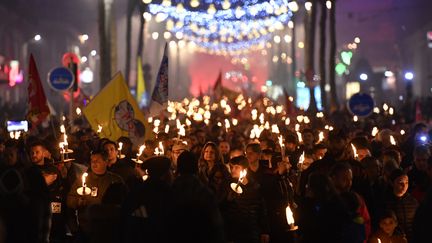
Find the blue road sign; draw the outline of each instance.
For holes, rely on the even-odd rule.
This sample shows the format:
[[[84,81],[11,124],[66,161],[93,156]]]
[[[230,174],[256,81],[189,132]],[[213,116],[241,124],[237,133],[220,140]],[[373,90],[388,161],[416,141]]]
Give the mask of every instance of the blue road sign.
[[[71,88],[74,82],[74,76],[72,72],[67,68],[63,67],[59,67],[51,70],[48,75],[48,82],[53,89],[59,91],[65,91]]]
[[[350,99],[348,101],[348,108],[351,113],[360,117],[366,117],[370,115],[373,111],[375,104],[374,100],[373,99],[369,94],[361,93],[357,93],[353,95],[352,95]]]

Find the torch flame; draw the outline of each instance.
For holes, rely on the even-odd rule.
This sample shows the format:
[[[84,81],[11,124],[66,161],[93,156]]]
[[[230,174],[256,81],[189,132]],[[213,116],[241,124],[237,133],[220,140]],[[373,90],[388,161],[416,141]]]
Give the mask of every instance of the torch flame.
[[[376,135],[377,135],[379,131],[377,127],[373,127],[371,134],[374,138]]]
[[[392,136],[394,135],[390,135],[390,142],[392,145],[396,145],[396,141],[394,137]]]
[[[242,169],[244,170],[240,171],[239,182],[242,182],[244,178],[245,178],[247,174],[247,170],[246,169]]]
[[[301,133],[297,131],[296,133],[298,137],[299,143],[302,143],[303,142],[302,135]]]
[[[278,138],[279,143],[281,147],[282,148],[284,144],[283,142],[283,138],[282,135],[279,135]]]
[[[304,163],[305,157],[305,153],[303,150],[303,152],[299,158],[298,164],[299,162],[300,166]]]
[[[185,122],[188,127],[191,126],[192,123],[191,122],[187,117],[185,121]]]
[[[160,154],[158,155],[164,155],[164,148],[162,142],[159,142],[159,150]]]
[[[237,126],[238,122],[238,120],[234,118],[233,120],[232,118],[232,124],[235,126]]]
[[[225,119],[225,126],[227,129],[230,128],[230,123],[228,119]]]
[[[185,133],[184,125],[181,125],[179,129],[178,134],[180,136],[185,136],[186,132]]]
[[[103,127],[102,126],[98,124],[98,128],[97,133],[101,133]]]
[[[68,145],[67,136],[66,132],[65,134],[64,132],[64,142],[63,140],[64,145]]]
[[[84,174],[83,172],[82,179],[82,187],[86,187],[86,178],[88,175],[88,174],[86,171]]]
[[[274,133],[279,134],[280,132],[278,127],[277,124],[273,124],[271,127],[272,133]]]
[[[325,132],[321,131],[320,130],[318,143],[320,143],[324,141],[324,133]]]
[[[286,217],[288,225],[294,225],[295,223],[292,210],[291,210],[289,206],[287,206],[286,209]]]
[[[355,158],[358,158],[357,150],[355,146],[351,143],[351,145],[353,152]]]
[[[139,148],[139,153],[138,151],[137,155],[139,158],[142,154],[145,148],[145,145],[141,145]]]
[[[259,120],[262,125],[263,123],[264,125],[265,121],[264,113],[261,113],[259,117]]]

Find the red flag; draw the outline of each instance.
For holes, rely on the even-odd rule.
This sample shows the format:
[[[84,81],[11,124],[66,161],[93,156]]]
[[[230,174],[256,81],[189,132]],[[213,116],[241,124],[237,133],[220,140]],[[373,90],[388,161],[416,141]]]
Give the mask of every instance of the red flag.
[[[215,100],[219,100],[221,99],[224,92],[223,93],[222,76],[222,71],[220,71],[220,72],[213,87],[213,91],[214,97]]]
[[[29,62],[28,81],[29,82],[28,87],[28,99],[29,105],[28,109],[27,118],[31,123],[33,128],[43,122],[50,113],[46,98],[37,68],[37,67],[32,54],[31,53]]]

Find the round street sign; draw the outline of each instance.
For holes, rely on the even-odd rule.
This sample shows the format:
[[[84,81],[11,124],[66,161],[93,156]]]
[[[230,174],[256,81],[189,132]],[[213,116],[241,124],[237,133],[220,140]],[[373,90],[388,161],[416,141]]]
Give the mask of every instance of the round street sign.
[[[373,99],[369,94],[361,93],[357,93],[353,95],[352,95],[350,99],[348,101],[348,108],[350,112],[354,115],[361,117],[365,117],[370,115],[373,111],[375,104],[375,103]]]
[[[53,89],[59,91],[65,91],[71,88],[74,82],[74,76],[72,72],[67,68],[63,67],[57,67],[59,68],[55,68],[49,72],[48,77],[48,82]]]

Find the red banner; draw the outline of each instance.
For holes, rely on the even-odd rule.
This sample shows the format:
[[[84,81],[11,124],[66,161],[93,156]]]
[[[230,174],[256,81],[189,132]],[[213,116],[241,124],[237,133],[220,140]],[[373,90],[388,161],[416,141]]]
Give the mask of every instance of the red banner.
[[[28,81],[29,82],[28,87],[28,99],[29,105],[28,109],[27,118],[32,124],[33,128],[43,122],[50,113],[46,98],[37,68],[37,67],[32,54],[31,53],[29,62]]]

